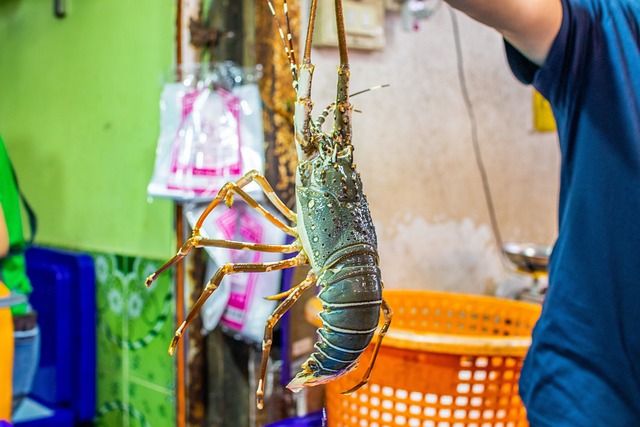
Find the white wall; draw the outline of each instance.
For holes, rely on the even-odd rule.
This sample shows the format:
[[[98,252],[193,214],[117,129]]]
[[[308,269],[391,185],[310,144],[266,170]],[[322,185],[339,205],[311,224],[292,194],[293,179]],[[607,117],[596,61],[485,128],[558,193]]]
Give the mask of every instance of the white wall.
[[[386,20],[386,47],[383,51],[367,52],[351,50],[351,92],[388,82],[392,87],[354,97],[352,101],[362,114],[354,113],[354,142],[356,159],[377,229],[383,275],[387,288],[421,288],[480,293],[490,293],[510,275],[501,261],[493,235],[479,171],[474,155],[469,116],[465,106],[458,77],[452,20],[449,6],[443,6],[431,19],[422,22],[419,32],[404,32],[398,13],[388,12]],[[518,83],[507,67],[501,36],[493,30],[483,26],[456,12],[460,29],[464,66],[470,98],[478,124],[478,141],[493,196],[497,221],[503,240],[552,244],[556,235],[556,220],[559,156],[556,133],[536,133],[532,124],[532,89]],[[335,96],[337,48],[314,48],[312,60],[316,65],[314,95],[317,115]]]

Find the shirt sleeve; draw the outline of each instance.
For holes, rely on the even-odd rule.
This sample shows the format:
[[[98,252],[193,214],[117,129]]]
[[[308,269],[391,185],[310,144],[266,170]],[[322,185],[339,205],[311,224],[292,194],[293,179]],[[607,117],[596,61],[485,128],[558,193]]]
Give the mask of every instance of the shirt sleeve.
[[[566,91],[576,87],[580,82],[581,71],[588,57],[592,40],[592,17],[594,0],[561,0],[563,12],[561,27],[551,47],[544,64],[540,67],[531,62],[505,39],[505,51],[509,65],[516,78],[526,84],[531,84],[546,98],[550,101],[564,99]]]

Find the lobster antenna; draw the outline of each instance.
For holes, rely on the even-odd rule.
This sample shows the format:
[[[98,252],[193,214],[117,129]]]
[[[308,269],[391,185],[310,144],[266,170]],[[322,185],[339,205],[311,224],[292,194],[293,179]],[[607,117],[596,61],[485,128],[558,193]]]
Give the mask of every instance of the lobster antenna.
[[[291,39],[292,39],[290,27],[289,23],[288,10],[288,6],[285,0],[284,1],[284,8],[286,20],[287,30],[287,35],[286,39],[281,23],[276,14],[273,4],[271,0],[267,0],[268,5],[271,13],[273,17],[285,50],[285,52],[289,61],[294,82],[297,82],[297,77],[295,57]],[[287,38],[289,42],[287,44]]]
[[[335,0],[336,23],[338,42],[340,58],[340,63],[341,67],[348,67],[348,55],[347,50],[345,30],[343,13],[342,0]]]
[[[336,105],[335,101],[328,106],[324,109],[320,116],[318,117],[317,124],[321,126],[326,120],[326,119],[331,112],[334,111]],[[350,93],[349,96],[350,98],[361,94],[380,89],[385,88],[390,86],[390,84],[383,84],[381,85],[373,86],[359,91],[354,93]],[[356,112],[361,113],[361,110],[354,109],[353,111]]]
[[[310,13],[309,24],[307,29],[307,33],[305,43],[305,48],[303,58],[304,63],[310,63],[311,50],[316,13],[317,5],[317,0],[312,0],[310,7]]]
[[[350,76],[343,11],[342,0],[335,0],[335,5],[336,25],[340,59],[340,65],[338,71],[338,81],[337,88],[336,105],[334,109],[334,133],[337,137],[336,140],[339,145],[346,146],[351,144],[351,118],[352,106],[349,101],[349,82]]]
[[[297,65],[296,59],[295,57],[294,48],[292,40],[292,35],[290,22],[288,9],[288,5],[287,0],[283,0],[283,4],[287,34],[287,41],[290,53],[290,60],[294,66]]]
[[[373,86],[369,88],[353,93],[349,94],[349,97],[353,97],[367,92],[376,90],[388,87],[391,85],[389,84],[383,84],[381,85]]]

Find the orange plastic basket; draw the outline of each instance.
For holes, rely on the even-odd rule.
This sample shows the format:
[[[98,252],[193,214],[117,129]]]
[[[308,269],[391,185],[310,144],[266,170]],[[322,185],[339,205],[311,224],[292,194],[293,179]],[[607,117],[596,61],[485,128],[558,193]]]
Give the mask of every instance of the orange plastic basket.
[[[368,384],[348,396],[340,394],[361,380],[371,358],[373,345],[365,351],[356,370],[327,384],[326,393],[327,420],[330,427],[527,427],[526,412],[518,395],[518,380],[523,359],[530,344],[531,331],[540,314],[540,305],[485,296],[425,291],[385,290],[384,296],[394,312],[391,327],[385,337]],[[311,300],[305,312],[309,321],[319,326],[317,314],[321,309],[319,300]]]

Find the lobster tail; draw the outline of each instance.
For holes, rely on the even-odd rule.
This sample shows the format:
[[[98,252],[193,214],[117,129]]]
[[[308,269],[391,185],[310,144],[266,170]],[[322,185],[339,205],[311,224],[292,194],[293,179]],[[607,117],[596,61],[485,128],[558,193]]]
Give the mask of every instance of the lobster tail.
[[[315,350],[302,366],[302,370],[287,387],[295,391],[302,387],[324,383],[344,374],[356,367],[358,358],[367,347],[373,338],[380,318],[380,308],[382,301],[382,283],[375,253],[369,252],[370,246],[361,244],[345,248],[334,256],[323,274],[318,279],[318,285],[323,288],[318,295],[324,309],[319,315],[324,327],[318,331],[320,339],[315,346]]]

